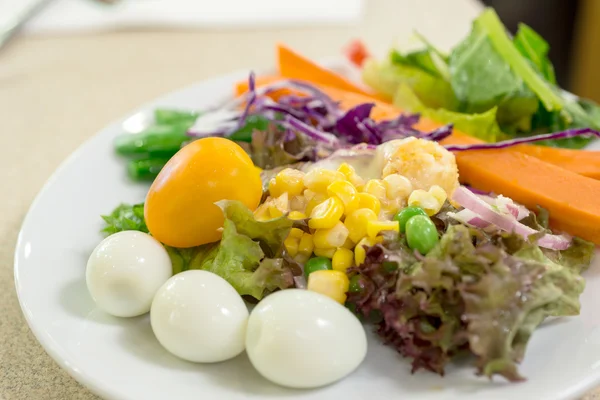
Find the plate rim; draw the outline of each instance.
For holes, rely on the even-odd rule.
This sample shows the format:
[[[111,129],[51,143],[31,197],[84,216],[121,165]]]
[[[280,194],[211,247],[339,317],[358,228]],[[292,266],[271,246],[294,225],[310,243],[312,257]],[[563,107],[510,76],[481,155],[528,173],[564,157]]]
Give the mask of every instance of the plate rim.
[[[59,164],[46,180],[37,193],[29,206],[20,226],[14,251],[13,261],[14,285],[22,315],[36,340],[50,357],[77,382],[98,396],[109,399],[122,399],[118,392],[100,384],[91,375],[80,372],[70,357],[60,352],[60,346],[56,346],[52,341],[44,335],[43,328],[37,324],[27,311],[28,307],[19,282],[19,267],[23,244],[23,233],[29,222],[33,211],[38,205],[47,190],[57,179],[60,174],[79,158],[79,154],[108,132],[120,127],[129,118],[139,113],[147,113],[158,104],[168,102],[169,98],[177,96],[181,93],[190,90],[194,87],[216,81],[237,79],[249,75],[250,69],[237,69],[188,84],[166,92],[112,120],[81,143],[63,160]],[[558,400],[579,398],[600,383],[600,370],[593,371],[585,378],[557,393],[552,399]],[[321,63],[328,66],[341,66],[344,64],[338,59],[331,58]],[[258,76],[273,69],[258,70]]]

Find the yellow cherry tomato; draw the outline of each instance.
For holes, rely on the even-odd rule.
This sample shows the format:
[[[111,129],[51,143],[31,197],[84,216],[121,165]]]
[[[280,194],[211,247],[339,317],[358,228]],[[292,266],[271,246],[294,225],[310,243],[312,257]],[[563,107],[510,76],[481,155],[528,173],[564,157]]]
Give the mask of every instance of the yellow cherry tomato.
[[[170,246],[182,248],[192,247],[220,240],[224,220],[222,210],[213,203],[222,200],[238,200],[253,211],[259,205],[262,194],[262,185],[259,172],[254,166],[250,158],[239,145],[227,139],[210,137],[195,141],[184,147],[169,160],[152,184],[147,196],[145,206],[145,218],[150,233],[159,241]]]

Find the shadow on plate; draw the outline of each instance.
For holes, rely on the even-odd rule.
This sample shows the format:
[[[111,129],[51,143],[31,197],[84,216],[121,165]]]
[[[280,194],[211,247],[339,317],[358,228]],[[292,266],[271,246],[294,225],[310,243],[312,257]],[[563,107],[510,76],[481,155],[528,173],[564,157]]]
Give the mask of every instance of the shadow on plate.
[[[297,395],[309,395],[313,390],[296,390],[280,387],[268,381],[259,374],[251,364],[245,352],[230,360],[218,363],[208,364],[200,364],[184,361],[174,356],[162,347],[152,332],[149,315],[127,319],[123,324],[123,328],[117,341],[123,350],[146,362],[171,370],[196,373],[203,380],[209,379],[216,385],[221,386],[230,390],[249,395],[255,395],[264,398],[285,396],[290,397]],[[198,382],[200,387],[203,382]]]
[[[491,381],[484,377],[475,376],[474,358],[469,355],[460,356],[447,365],[444,377],[431,372],[422,370],[412,373],[410,360],[399,355],[393,348],[383,345],[375,334],[369,332],[369,349],[366,359],[356,373],[361,376],[361,381],[368,381],[375,387],[397,385],[403,392],[422,393],[443,392],[447,390],[458,396],[464,394],[472,394],[504,387],[511,384],[499,378]]]
[[[86,285],[85,279],[82,275],[82,277],[69,282],[60,290],[59,297],[59,304],[70,314],[77,317],[88,319],[89,314],[96,309],[95,303],[89,294]]]

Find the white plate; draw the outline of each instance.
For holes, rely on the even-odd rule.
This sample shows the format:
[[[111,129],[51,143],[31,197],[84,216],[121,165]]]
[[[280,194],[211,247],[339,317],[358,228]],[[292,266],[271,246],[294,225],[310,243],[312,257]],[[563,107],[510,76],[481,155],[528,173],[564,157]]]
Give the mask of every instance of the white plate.
[[[395,398],[400,399],[513,399],[561,399],[574,398],[600,382],[600,279],[597,273],[600,266],[597,261],[586,274],[588,285],[582,297],[582,316],[548,322],[536,332],[529,346],[521,371],[529,380],[525,383],[509,384],[500,379],[492,381],[474,376],[474,369],[469,365],[451,365],[444,378],[423,371],[411,376],[409,363],[392,350],[379,344],[374,336],[370,336],[368,357],[357,371],[341,382],[318,390],[304,391],[284,389],[269,383],[254,371],[245,355],[217,365],[198,365],[178,360],[163,349],[153,335],[147,317],[120,319],[108,316],[97,309],[86,290],[84,274],[87,257],[100,240],[101,214],[108,213],[121,202],[137,202],[144,199],[146,186],[130,182],[126,176],[123,162],[113,154],[112,141],[123,129],[124,123],[132,130],[158,106],[199,109],[222,102],[230,95],[234,82],[247,76],[245,71],[201,83],[166,96],[143,108],[131,118],[114,123],[87,142],[65,162],[42,189],[25,219],[16,249],[15,264],[16,287],[24,314],[36,337],[52,357],[76,379],[101,396],[112,399],[239,399],[278,398],[338,400]]]

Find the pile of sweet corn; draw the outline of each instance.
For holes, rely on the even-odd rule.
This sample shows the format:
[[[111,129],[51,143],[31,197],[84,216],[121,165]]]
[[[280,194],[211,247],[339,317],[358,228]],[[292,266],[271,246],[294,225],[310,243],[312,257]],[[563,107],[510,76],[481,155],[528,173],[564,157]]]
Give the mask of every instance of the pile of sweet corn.
[[[348,289],[348,279],[345,272],[350,267],[362,264],[366,258],[365,246],[371,246],[382,241],[381,231],[399,231],[399,223],[393,219],[394,215],[406,205],[422,207],[430,216],[438,213],[446,199],[446,192],[439,186],[434,185],[427,191],[420,189],[414,190],[410,180],[399,174],[390,174],[381,179],[372,179],[365,182],[349,164],[344,163],[336,170],[315,168],[306,173],[290,168],[282,170],[269,183],[269,196],[255,212],[257,220],[267,220],[285,215],[294,220],[307,219],[310,233],[294,227],[284,243],[287,253],[297,261],[303,264],[314,255],[329,258],[332,262],[332,270],[310,274],[307,288],[325,294],[341,302],[345,301],[345,293]]]

